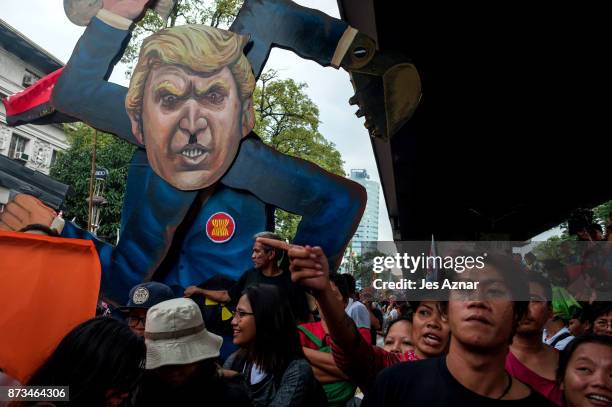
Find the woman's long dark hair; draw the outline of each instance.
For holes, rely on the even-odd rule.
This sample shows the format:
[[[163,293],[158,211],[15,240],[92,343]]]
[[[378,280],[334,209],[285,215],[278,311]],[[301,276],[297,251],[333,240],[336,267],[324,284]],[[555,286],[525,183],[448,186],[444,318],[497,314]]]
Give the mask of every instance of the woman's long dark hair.
[[[53,402],[57,405],[78,406],[106,406],[107,390],[114,390],[119,394],[132,391],[136,386],[142,374],[146,352],[145,344],[126,325],[108,317],[97,317],[80,324],[66,335],[49,358],[27,382],[27,386],[69,386],[70,402]]]
[[[281,377],[290,362],[304,356],[296,327],[296,323],[287,299],[283,297],[276,286],[262,284],[246,288],[245,293],[251,305],[254,315],[256,326],[256,337],[252,344],[245,350],[247,358],[256,364],[266,373]]]

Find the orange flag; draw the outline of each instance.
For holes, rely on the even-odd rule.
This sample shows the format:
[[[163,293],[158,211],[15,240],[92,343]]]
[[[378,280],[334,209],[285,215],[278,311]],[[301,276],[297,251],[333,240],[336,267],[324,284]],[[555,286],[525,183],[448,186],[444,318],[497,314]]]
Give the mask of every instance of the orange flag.
[[[78,324],[94,316],[99,292],[101,268],[96,250],[92,242],[85,240],[50,237],[25,233],[0,231],[0,369],[24,384],[50,355],[65,335]]]

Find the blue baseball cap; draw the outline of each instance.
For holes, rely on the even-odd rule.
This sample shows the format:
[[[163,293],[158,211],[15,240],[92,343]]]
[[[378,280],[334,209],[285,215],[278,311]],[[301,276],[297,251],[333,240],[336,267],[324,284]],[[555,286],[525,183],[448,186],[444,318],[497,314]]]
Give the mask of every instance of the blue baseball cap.
[[[128,301],[126,305],[118,309],[123,312],[138,308],[144,309],[148,309],[157,304],[164,301],[176,298],[171,288],[163,283],[155,282],[147,282],[134,286],[130,291]]]

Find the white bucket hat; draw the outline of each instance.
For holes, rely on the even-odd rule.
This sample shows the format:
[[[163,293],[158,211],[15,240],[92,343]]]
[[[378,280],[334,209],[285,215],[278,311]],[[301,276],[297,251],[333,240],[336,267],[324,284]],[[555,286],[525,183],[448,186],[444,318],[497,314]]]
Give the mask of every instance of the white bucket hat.
[[[193,300],[186,298],[179,298],[162,302],[150,308],[147,313],[145,327],[146,359],[146,369],[153,369],[166,365],[176,365],[187,364],[219,356],[219,351],[222,344],[222,337],[211,333],[205,329],[204,323],[200,309]]]

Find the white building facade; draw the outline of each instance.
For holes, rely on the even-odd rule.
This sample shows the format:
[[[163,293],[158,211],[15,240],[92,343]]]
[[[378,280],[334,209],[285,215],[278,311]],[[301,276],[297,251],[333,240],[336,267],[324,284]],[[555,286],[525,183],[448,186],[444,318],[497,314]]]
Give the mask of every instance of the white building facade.
[[[62,67],[63,63],[38,46],[2,20],[0,20],[0,97],[4,98],[19,92],[39,79]],[[19,162],[24,166],[48,175],[58,151],[66,150],[69,146],[66,135],[60,125],[36,125],[28,124],[17,127],[7,127],[5,107],[0,103],[0,154],[4,155]]]

